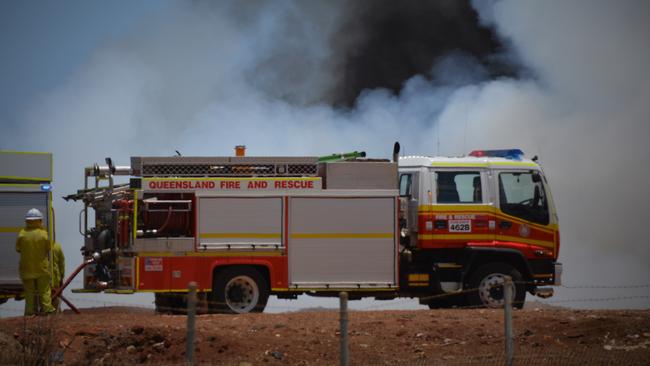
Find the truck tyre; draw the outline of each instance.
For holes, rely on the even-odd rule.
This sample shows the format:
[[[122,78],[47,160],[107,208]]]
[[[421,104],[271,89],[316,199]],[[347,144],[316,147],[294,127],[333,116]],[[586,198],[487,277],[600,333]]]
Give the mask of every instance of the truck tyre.
[[[503,284],[505,280],[505,276],[510,276],[515,284],[514,289],[514,294],[513,307],[521,309],[524,304],[526,293],[525,287],[521,273],[511,265],[504,263],[489,263],[480,267],[470,276],[468,297],[468,301],[470,305],[493,308],[500,308],[504,306],[504,293]]]
[[[166,314],[170,313],[170,309],[169,300],[167,294],[163,293],[155,293],[155,302],[154,300],[155,308],[155,312],[161,314]]]
[[[211,304],[211,308],[214,312],[235,314],[238,313],[263,312],[269,297],[269,288],[267,280],[255,268],[249,267],[231,267],[225,269],[218,274],[213,284]]]

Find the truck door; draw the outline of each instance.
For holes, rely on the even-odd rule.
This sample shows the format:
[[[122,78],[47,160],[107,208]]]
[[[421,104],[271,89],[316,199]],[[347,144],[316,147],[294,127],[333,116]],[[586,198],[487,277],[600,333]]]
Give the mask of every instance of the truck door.
[[[555,251],[555,233],[550,215],[549,200],[540,173],[536,171],[501,171],[497,172],[498,197],[496,241],[530,244],[541,246]]]
[[[430,203],[420,214],[421,231],[419,235],[421,248],[462,248],[469,242],[488,242],[494,240],[494,233],[490,228],[490,221],[494,211],[493,206],[489,204],[487,184],[488,180],[485,170],[477,168],[465,169],[438,168],[431,170],[432,188]]]
[[[396,196],[379,193],[377,196],[348,197],[342,196],[294,196],[290,200],[288,257],[289,255],[289,286],[299,288],[329,289],[334,288],[355,288],[387,289],[394,288],[397,283],[397,266],[396,259],[397,249],[396,216]]]
[[[283,226],[283,205],[281,197],[201,197],[199,201],[198,238],[198,250],[221,252],[227,252],[236,250],[279,251],[284,249],[282,240]]]

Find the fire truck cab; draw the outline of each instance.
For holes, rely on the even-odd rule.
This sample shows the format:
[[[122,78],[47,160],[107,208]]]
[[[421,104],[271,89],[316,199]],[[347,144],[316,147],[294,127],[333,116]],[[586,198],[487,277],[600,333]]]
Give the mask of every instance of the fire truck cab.
[[[526,291],[544,297],[552,296],[552,289],[544,285],[560,285],[562,265],[556,262],[560,245],[558,219],[548,183],[539,164],[532,160],[524,159],[520,149],[506,150],[474,151],[467,157],[433,157],[409,156],[400,158],[401,244],[409,255],[402,262],[402,267],[414,272],[421,271],[435,278],[427,284],[436,293],[464,293],[458,296],[421,298],[421,303],[434,307],[445,305],[472,305],[501,306],[503,302],[502,284],[506,275],[511,276],[516,285],[514,306],[523,306]]]

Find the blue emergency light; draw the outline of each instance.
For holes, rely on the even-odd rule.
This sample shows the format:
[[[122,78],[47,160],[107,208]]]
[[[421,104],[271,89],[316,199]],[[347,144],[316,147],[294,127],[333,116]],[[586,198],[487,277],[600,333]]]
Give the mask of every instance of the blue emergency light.
[[[525,153],[520,149],[502,149],[500,150],[475,150],[470,153],[469,156],[478,157],[498,157],[515,160],[521,160]]]
[[[41,184],[40,188],[42,192],[43,191],[46,192],[51,191],[52,186],[49,184]]]

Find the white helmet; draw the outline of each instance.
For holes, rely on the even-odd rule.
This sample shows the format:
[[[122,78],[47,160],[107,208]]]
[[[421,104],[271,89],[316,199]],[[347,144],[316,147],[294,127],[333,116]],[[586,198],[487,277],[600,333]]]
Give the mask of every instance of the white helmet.
[[[34,208],[32,208],[26,213],[25,218],[26,221],[38,220],[42,220],[43,219],[43,215],[38,209]]]

